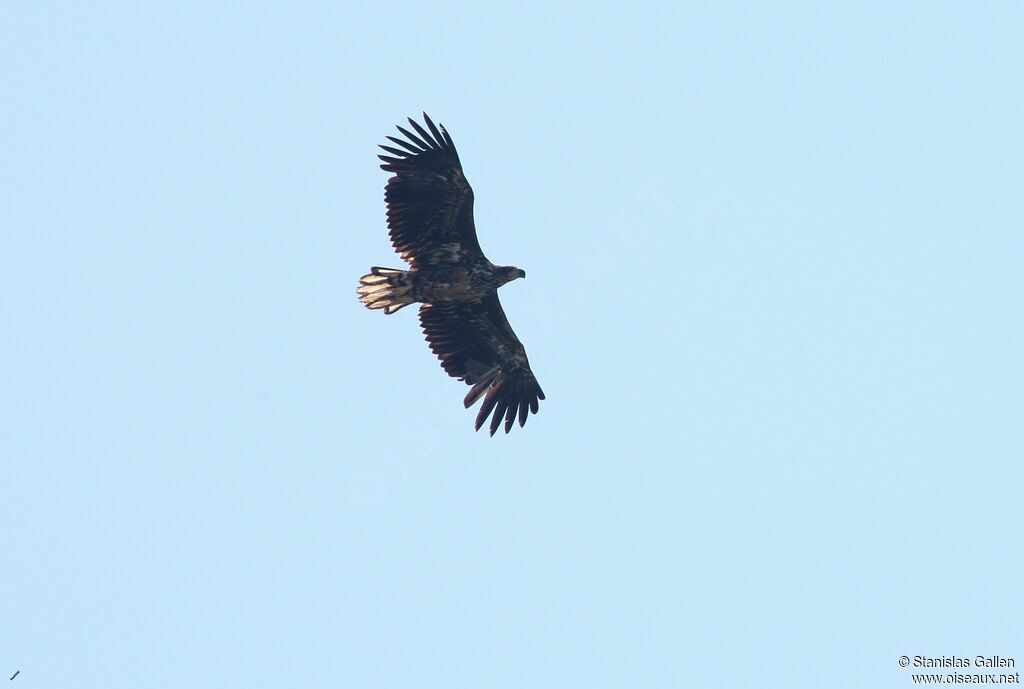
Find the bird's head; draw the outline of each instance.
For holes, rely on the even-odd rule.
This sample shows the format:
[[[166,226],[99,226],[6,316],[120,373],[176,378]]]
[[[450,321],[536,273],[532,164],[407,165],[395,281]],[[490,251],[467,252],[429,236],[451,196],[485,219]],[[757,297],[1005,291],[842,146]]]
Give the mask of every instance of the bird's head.
[[[499,266],[497,272],[501,285],[512,281],[518,278],[525,278],[527,273],[523,270],[513,266]]]

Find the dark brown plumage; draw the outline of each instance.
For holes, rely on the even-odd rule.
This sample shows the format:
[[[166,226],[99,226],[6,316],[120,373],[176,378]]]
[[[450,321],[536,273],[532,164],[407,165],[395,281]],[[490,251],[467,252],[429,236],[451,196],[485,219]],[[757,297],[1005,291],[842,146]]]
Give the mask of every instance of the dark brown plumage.
[[[412,303],[420,303],[420,322],[430,347],[448,374],[472,386],[464,401],[466,408],[483,399],[475,424],[478,431],[490,416],[489,432],[492,436],[503,423],[507,434],[517,419],[523,427],[530,412],[536,413],[544,395],[531,370],[524,348],[511,327],[498,299],[497,287],[519,277],[525,277],[525,272],[512,266],[495,266],[485,257],[478,242],[473,216],[473,191],[465,177],[453,141],[443,126],[436,126],[424,112],[425,128],[410,118],[411,131],[398,126],[405,139],[386,137],[396,146],[382,145],[381,168],[393,174],[385,188],[389,234],[395,250],[411,266],[408,271],[375,267],[360,279],[359,297],[367,307],[392,313]]]
[[[410,140],[406,141],[391,136],[385,137],[406,150],[380,145],[390,156],[378,156],[384,163],[379,167],[395,174],[386,182],[385,193],[389,233],[392,243],[399,255],[415,269],[424,264],[442,264],[451,261],[451,250],[441,249],[455,245],[460,260],[474,260],[484,256],[477,239],[473,215],[473,192],[463,173],[457,152],[448,132],[438,129],[424,112],[424,119],[433,135],[429,134],[410,117],[409,122],[419,136],[400,126],[396,128]]]

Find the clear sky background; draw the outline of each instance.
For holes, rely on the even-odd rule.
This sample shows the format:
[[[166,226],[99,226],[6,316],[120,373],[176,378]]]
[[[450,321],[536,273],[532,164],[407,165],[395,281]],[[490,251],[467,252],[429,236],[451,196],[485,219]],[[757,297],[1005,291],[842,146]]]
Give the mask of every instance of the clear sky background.
[[[443,3],[3,3],[0,7],[0,468],[0,673],[22,672],[11,687],[382,687],[911,687],[898,656],[1004,655],[1024,666],[1024,423],[1024,131],[1024,5],[1018,2],[484,4]],[[400,266],[387,241],[377,147],[401,120],[424,110],[449,128],[474,187],[481,242],[491,260],[526,268],[529,277],[502,288],[501,298],[548,398],[525,428],[494,438],[473,431],[462,384],[443,375],[409,309],[389,317],[362,308],[353,289],[369,265]]]

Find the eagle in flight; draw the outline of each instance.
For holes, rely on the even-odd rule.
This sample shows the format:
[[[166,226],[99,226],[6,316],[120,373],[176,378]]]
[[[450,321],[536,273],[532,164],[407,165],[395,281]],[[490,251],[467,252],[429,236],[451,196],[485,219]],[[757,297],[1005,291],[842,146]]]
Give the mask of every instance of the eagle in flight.
[[[393,174],[384,187],[389,235],[396,252],[409,264],[409,270],[374,267],[360,279],[357,293],[364,306],[391,314],[409,304],[420,303],[419,319],[431,351],[438,356],[445,373],[472,386],[463,402],[467,408],[483,398],[474,426],[478,431],[490,416],[489,431],[492,436],[503,423],[507,434],[517,419],[523,427],[530,412],[536,413],[544,394],[531,369],[523,345],[513,331],[498,299],[497,287],[526,275],[520,268],[494,265],[486,258],[478,242],[473,215],[474,194],[464,174],[453,140],[442,125],[435,125],[424,112],[425,128],[410,118],[411,131],[400,126],[396,127],[405,138],[387,137],[395,146],[380,145],[388,155],[379,155],[382,169]]]

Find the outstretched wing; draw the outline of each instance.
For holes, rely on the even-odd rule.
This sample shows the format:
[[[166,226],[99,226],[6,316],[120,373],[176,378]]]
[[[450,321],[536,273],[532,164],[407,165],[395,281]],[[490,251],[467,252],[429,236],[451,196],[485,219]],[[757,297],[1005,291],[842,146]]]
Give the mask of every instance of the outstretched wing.
[[[472,386],[463,403],[468,408],[483,396],[483,403],[474,422],[477,431],[492,413],[489,429],[492,436],[504,420],[505,433],[510,431],[517,416],[522,427],[530,412],[536,413],[544,394],[530,368],[524,347],[513,331],[494,291],[482,302],[474,304],[443,302],[423,305],[420,310],[420,322],[431,349],[439,358],[446,373]]]
[[[389,235],[393,245],[402,258],[415,268],[421,266],[471,262],[483,255],[477,239],[473,215],[473,192],[465,177],[452,139],[443,126],[437,127],[424,112],[423,117],[429,132],[410,117],[409,122],[415,133],[398,126],[405,139],[388,136],[389,140],[399,147],[380,145],[389,155],[378,156],[383,162],[381,168],[394,174],[387,182],[385,190]]]

